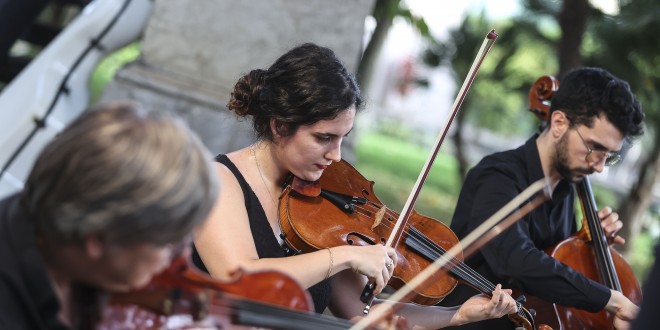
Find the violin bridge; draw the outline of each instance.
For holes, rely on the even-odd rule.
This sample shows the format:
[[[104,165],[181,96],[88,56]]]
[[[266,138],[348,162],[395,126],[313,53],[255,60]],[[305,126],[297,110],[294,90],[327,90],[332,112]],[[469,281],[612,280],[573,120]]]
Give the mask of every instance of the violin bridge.
[[[385,206],[383,206],[376,212],[374,222],[371,227],[371,229],[375,229],[381,222],[387,209]]]

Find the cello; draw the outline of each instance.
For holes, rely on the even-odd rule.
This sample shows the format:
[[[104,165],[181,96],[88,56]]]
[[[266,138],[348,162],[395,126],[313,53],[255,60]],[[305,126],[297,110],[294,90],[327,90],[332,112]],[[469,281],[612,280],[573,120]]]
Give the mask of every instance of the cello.
[[[619,252],[609,245],[603,229],[600,224],[597,208],[588,177],[584,177],[582,181],[575,184],[583,215],[582,226],[579,232],[546,250],[547,254],[571,267],[585,276],[610,288],[621,292],[634,303],[640,305],[642,298],[640,285],[631,268]],[[547,302],[535,297],[529,296],[526,304],[537,311],[537,320],[549,325],[554,329],[613,329],[613,315],[604,310],[597,313],[591,313],[586,311]],[[550,103],[553,93],[559,88],[559,81],[550,76],[542,76],[531,86],[529,94],[530,109],[543,123],[548,121],[550,114]]]

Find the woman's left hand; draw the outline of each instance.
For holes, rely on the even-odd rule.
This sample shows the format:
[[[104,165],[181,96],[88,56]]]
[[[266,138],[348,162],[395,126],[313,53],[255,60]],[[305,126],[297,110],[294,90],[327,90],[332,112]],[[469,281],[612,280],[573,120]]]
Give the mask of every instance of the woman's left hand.
[[[499,283],[493,293],[492,298],[482,294],[474,296],[461,305],[451,320],[451,325],[460,325],[477,321],[494,318],[499,318],[503,316],[517,312],[517,306],[515,300],[511,297],[512,291],[508,289],[502,289]]]

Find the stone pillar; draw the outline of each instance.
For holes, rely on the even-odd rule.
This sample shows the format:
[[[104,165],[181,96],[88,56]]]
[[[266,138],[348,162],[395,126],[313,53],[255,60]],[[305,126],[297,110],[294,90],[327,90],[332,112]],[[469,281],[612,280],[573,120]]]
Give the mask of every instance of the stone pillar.
[[[244,73],[257,68],[266,68],[287,50],[303,42],[313,42],[333,49],[350,71],[355,72],[361,54],[364,20],[373,8],[374,0],[333,1],[315,0],[254,0],[246,1],[224,0],[158,0],[143,39],[140,59],[122,68],[104,92],[101,101],[122,98],[138,100],[151,108],[175,112],[184,117],[214,153],[224,153],[250,144],[253,140],[249,121],[238,121],[225,107],[236,80]],[[350,146],[343,157],[352,162],[352,151]]]

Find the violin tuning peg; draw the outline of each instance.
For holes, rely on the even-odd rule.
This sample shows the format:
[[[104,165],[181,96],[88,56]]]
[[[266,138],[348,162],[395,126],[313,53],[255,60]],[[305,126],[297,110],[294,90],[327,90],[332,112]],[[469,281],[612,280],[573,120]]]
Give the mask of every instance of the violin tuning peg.
[[[516,301],[521,304],[525,304],[526,302],[526,298],[524,294],[521,294],[517,299],[516,297]]]
[[[530,314],[532,317],[533,318],[534,318],[536,317],[536,313],[537,314],[535,309],[530,309],[528,310]]]

